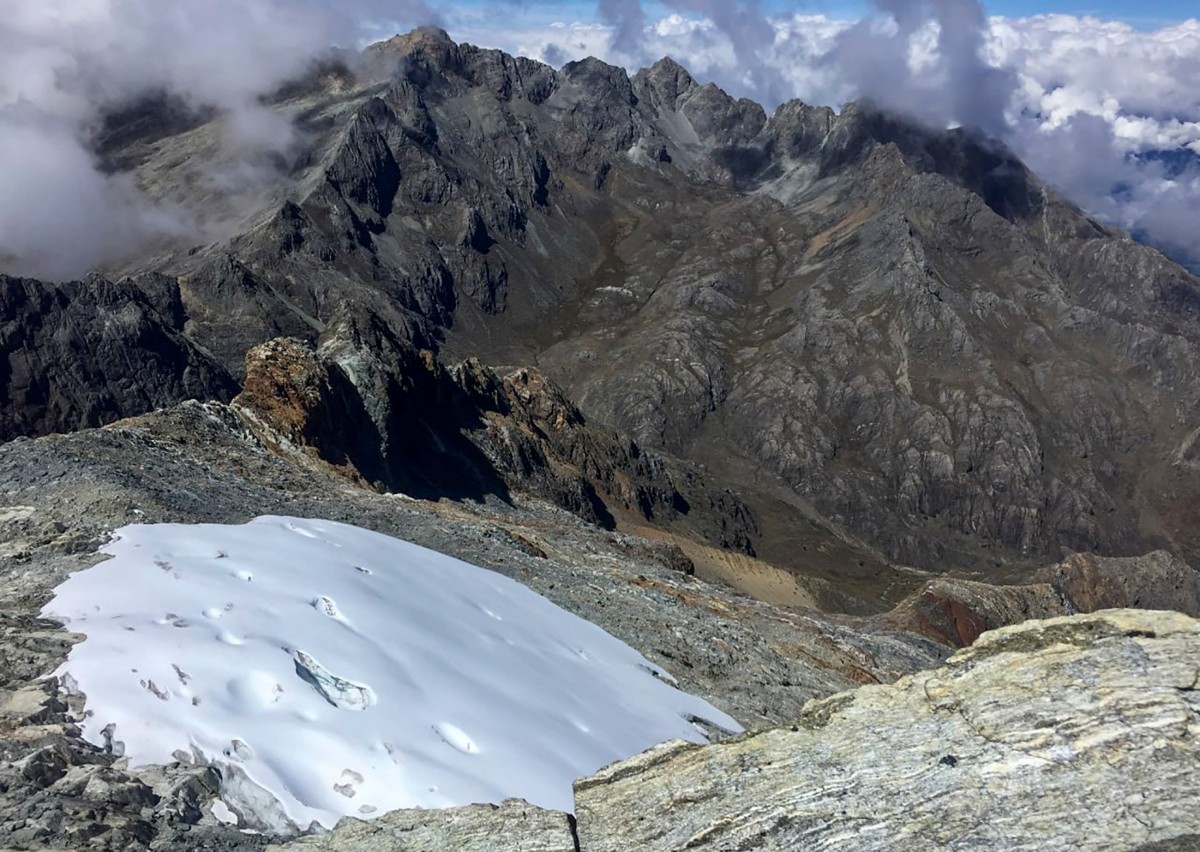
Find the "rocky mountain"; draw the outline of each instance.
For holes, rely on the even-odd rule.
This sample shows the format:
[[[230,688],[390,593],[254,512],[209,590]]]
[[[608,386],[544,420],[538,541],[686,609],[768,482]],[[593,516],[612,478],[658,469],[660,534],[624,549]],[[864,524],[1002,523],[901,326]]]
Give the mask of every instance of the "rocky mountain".
[[[165,406],[186,398],[230,400],[238,386],[227,371],[182,332],[183,310],[175,284],[158,275],[113,283],[101,278],[61,286],[0,275],[0,368],[0,384],[7,404],[0,408],[0,439],[101,425],[131,413]]]
[[[361,58],[325,66],[275,95],[271,107],[294,124],[301,142],[277,158],[252,216],[242,212],[231,237],[206,245],[163,245],[113,271],[168,274],[154,279],[170,329],[241,382],[247,350],[282,335],[321,345],[336,337],[411,351],[385,366],[394,373],[426,349],[446,363],[474,356],[486,364],[534,366],[560,387],[588,419],[618,430],[639,446],[704,465],[714,480],[739,492],[755,521],[750,546],[769,562],[854,584],[892,604],[909,589],[886,590],[888,564],[967,572],[982,579],[1019,575],[1078,550],[1131,557],[1158,548],[1195,561],[1195,441],[1198,281],[1160,255],[1091,220],[1041,183],[1002,147],[965,131],[932,132],[860,103],[835,112],[789,101],[772,113],[698,83],[670,59],[634,75],[592,59],[555,69],[422,30],[372,46]],[[148,195],[218,218],[232,201],[218,191],[189,197],[195,174],[220,167],[222,118],[209,114],[157,123],[136,110],[138,132],[105,131],[104,156],[133,170]],[[34,434],[105,420],[62,404],[61,411],[9,429]],[[189,382],[167,384],[178,398],[222,396],[189,365]],[[125,398],[119,414],[135,413],[166,401],[160,396]]]
[[[400,536],[505,573],[617,636],[756,732],[700,750],[668,745],[578,783],[576,820],[516,803],[429,813],[402,812],[295,844],[333,849],[412,844],[541,849],[776,848],[854,842],[866,848],[1015,848],[1058,827],[1076,848],[1187,848],[1199,833],[1189,778],[1195,623],[1175,614],[1081,613],[1126,606],[1200,613],[1200,484],[1194,446],[1200,430],[1200,282],[1156,252],[1091,219],[1040,182],[1006,149],[967,130],[933,131],[860,102],[838,112],[789,101],[771,113],[696,80],[669,58],[633,75],[590,58],[558,69],[419,30],[325,62],[262,101],[295,132],[273,149],[238,153],[229,117],[159,95],[115,109],[93,139],[99,160],[196,224],[79,283],[0,278],[0,668],[0,844],[21,848],[259,849],[275,839],[243,834],[213,816],[217,773],[201,766],[133,767],[78,736],[79,698],[46,680],[74,640],[36,616],[57,582],[88,563],[111,530],[130,522],[236,522],[271,513],[338,519]]]

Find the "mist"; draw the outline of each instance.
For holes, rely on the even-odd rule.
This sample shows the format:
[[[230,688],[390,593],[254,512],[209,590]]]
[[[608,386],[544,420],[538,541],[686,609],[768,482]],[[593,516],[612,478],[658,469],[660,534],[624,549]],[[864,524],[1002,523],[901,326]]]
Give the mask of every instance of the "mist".
[[[934,128],[970,126],[1002,141],[1027,162],[1039,176],[1098,218],[1126,229],[1195,270],[1200,270],[1200,20],[1143,32],[1123,23],[1068,15],[1045,15],[1022,19],[991,18],[978,0],[874,0],[867,16],[852,22],[797,11],[791,14],[765,11],[758,3],[711,0],[662,0],[653,6],[633,0],[599,0],[596,23],[499,33],[470,32],[462,36],[561,64],[591,54],[635,70],[669,54],[702,81],[712,80],[734,96],[758,99],[769,111],[789,98],[836,107],[863,98]],[[655,18],[651,10],[665,6],[671,14]]]
[[[862,97],[935,128],[971,126],[1005,142],[1043,178],[1090,212],[1200,269],[1200,22],[1141,33],[1124,24],[1060,15],[1015,20],[989,17],[979,0],[877,0],[858,22],[768,11],[756,0],[596,0],[593,20],[547,25],[522,18],[536,3],[506,5],[507,16],[458,14],[454,5],[431,6],[422,0],[206,0],[10,0],[0,38],[0,271],[57,279],[75,277],[129,255],[156,238],[213,234],[191,209],[149,200],[128,177],[101,171],[89,142],[104,112],[148,93],[170,93],[192,108],[214,107],[223,114],[229,154],[207,179],[215,186],[256,188],[271,177],[262,167],[272,153],[286,157],[298,141],[288,123],[259,105],[259,97],[301,73],[333,45],[356,46],[366,38],[429,23],[446,25],[453,37],[561,64],[591,54],[634,70],[670,54],[702,81],[713,80],[735,96],[754,98],[770,110],[789,98],[836,106]],[[1161,154],[1182,155],[1183,167]]]
[[[89,143],[105,112],[148,94],[169,93],[193,108],[210,107],[225,112],[234,174],[240,161],[248,170],[263,153],[282,150],[292,143],[291,130],[259,105],[257,98],[302,73],[315,58],[336,45],[354,46],[366,27],[393,22],[400,28],[441,21],[438,14],[422,0],[208,0],[202,3],[165,0],[9,0],[0,34],[0,271],[53,279],[77,278],[97,266],[117,260],[151,239],[194,231],[198,226],[184,209],[150,202],[127,175],[105,175]],[[229,173],[212,179],[232,179]]]

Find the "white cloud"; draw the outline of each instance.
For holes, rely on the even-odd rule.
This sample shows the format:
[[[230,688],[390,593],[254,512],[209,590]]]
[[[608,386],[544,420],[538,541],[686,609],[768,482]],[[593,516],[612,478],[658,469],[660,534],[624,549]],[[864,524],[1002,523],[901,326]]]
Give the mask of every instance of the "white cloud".
[[[206,0],[202,3],[155,0],[9,0],[0,34],[0,245],[0,270],[52,278],[75,277],[97,264],[116,259],[150,237],[190,226],[182,211],[152,206],[126,181],[105,176],[97,168],[85,137],[104,109],[149,92],[168,90],[194,105],[212,105],[232,111],[231,142],[252,156],[261,150],[267,121],[254,98],[300,72],[312,58],[334,44],[354,44],[361,21],[376,20],[384,13],[409,25],[437,18],[423,0]]]
[[[1200,165],[1186,166],[1186,153],[1200,155],[1200,21],[1194,20],[1152,31],[1139,31],[1124,23],[1066,15],[1046,15],[1022,19],[986,18],[977,0],[875,0],[876,13],[856,23],[814,15],[772,16],[753,3],[724,4],[737,14],[703,14],[719,5],[707,0],[671,0],[669,14],[653,19],[633,0],[608,0],[606,23],[520,31],[520,37],[479,29],[453,35],[559,63],[591,54],[634,69],[671,54],[702,81],[713,80],[736,96],[752,96],[771,108],[786,97],[835,106],[864,95],[933,125],[972,124],[1004,139],[1042,177],[1094,214],[1130,230],[1194,264],[1200,264]],[[1164,164],[1160,151],[1174,152],[1175,161]]]
[[[508,16],[443,5],[454,38],[529,56],[557,66],[591,55],[635,69],[670,54],[702,81],[713,80],[736,96],[751,96],[771,108],[787,98],[837,106],[864,95],[933,125],[974,124],[1006,140],[1042,176],[1089,210],[1200,264],[1200,171],[1179,156],[1200,153],[1200,20],[1146,32],[1099,18],[1051,15],[1022,19],[986,18],[977,0],[874,0],[876,12],[858,23],[814,15],[768,15],[753,1],[669,0],[645,8],[635,0],[598,0],[596,15],[553,22],[544,8],[511,3]],[[0,148],[10,155],[0,162],[0,259],[19,255],[24,262],[3,267],[53,276],[80,274],[93,264],[115,258],[150,233],[189,226],[177,211],[150,210],[127,185],[86,169],[90,156],[82,135],[101,107],[148,89],[167,88],[193,103],[215,104],[234,113],[230,128],[251,152],[277,136],[253,98],[292,75],[331,43],[347,44],[436,17],[423,0],[212,0],[203,4],[146,0],[16,0],[0,33]],[[113,210],[107,222],[89,224],[92,210]],[[63,210],[76,191],[78,212]],[[1155,151],[1176,152],[1166,163]]]

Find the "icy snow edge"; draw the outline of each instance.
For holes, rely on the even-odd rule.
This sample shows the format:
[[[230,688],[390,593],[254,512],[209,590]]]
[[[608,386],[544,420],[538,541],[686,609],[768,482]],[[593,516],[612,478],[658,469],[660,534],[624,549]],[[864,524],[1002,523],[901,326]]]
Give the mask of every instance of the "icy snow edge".
[[[733,733],[742,729],[732,717],[668,684],[670,675],[606,632],[502,575],[396,538],[332,521],[266,516],[244,525],[136,525],[120,528],[102,551],[114,558],[69,577],[41,613],[86,636],[54,675],[72,679],[86,698],[83,734],[88,741],[122,748],[133,766],[189,760],[215,763],[223,774],[222,797],[244,826],[286,835],[318,823],[330,828],[344,815],[366,818],[404,807],[445,807],[517,797],[546,808],[572,811],[572,780],[671,738],[707,741],[694,719]]]

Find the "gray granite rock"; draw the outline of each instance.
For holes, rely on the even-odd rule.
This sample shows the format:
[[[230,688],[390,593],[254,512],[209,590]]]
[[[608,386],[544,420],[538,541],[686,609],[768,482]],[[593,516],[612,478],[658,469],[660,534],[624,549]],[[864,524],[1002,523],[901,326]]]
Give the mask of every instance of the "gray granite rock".
[[[572,819],[563,813],[536,808],[521,800],[510,799],[499,805],[479,805],[433,810],[396,810],[368,822],[350,818],[341,821],[333,832],[319,836],[305,837],[288,844],[267,846],[267,852],[389,852],[396,849],[411,852],[440,852],[451,850],[466,852],[577,852]]]
[[[792,724],[760,731],[706,747],[670,742],[575,783],[580,848],[589,852],[628,850],[958,849],[1127,850],[1142,848],[1193,848],[1200,831],[1200,799],[1197,678],[1200,674],[1200,623],[1178,613],[1112,609],[1091,615],[1035,621],[985,634],[940,669],[919,673],[887,686],[868,687],[810,703]]]

